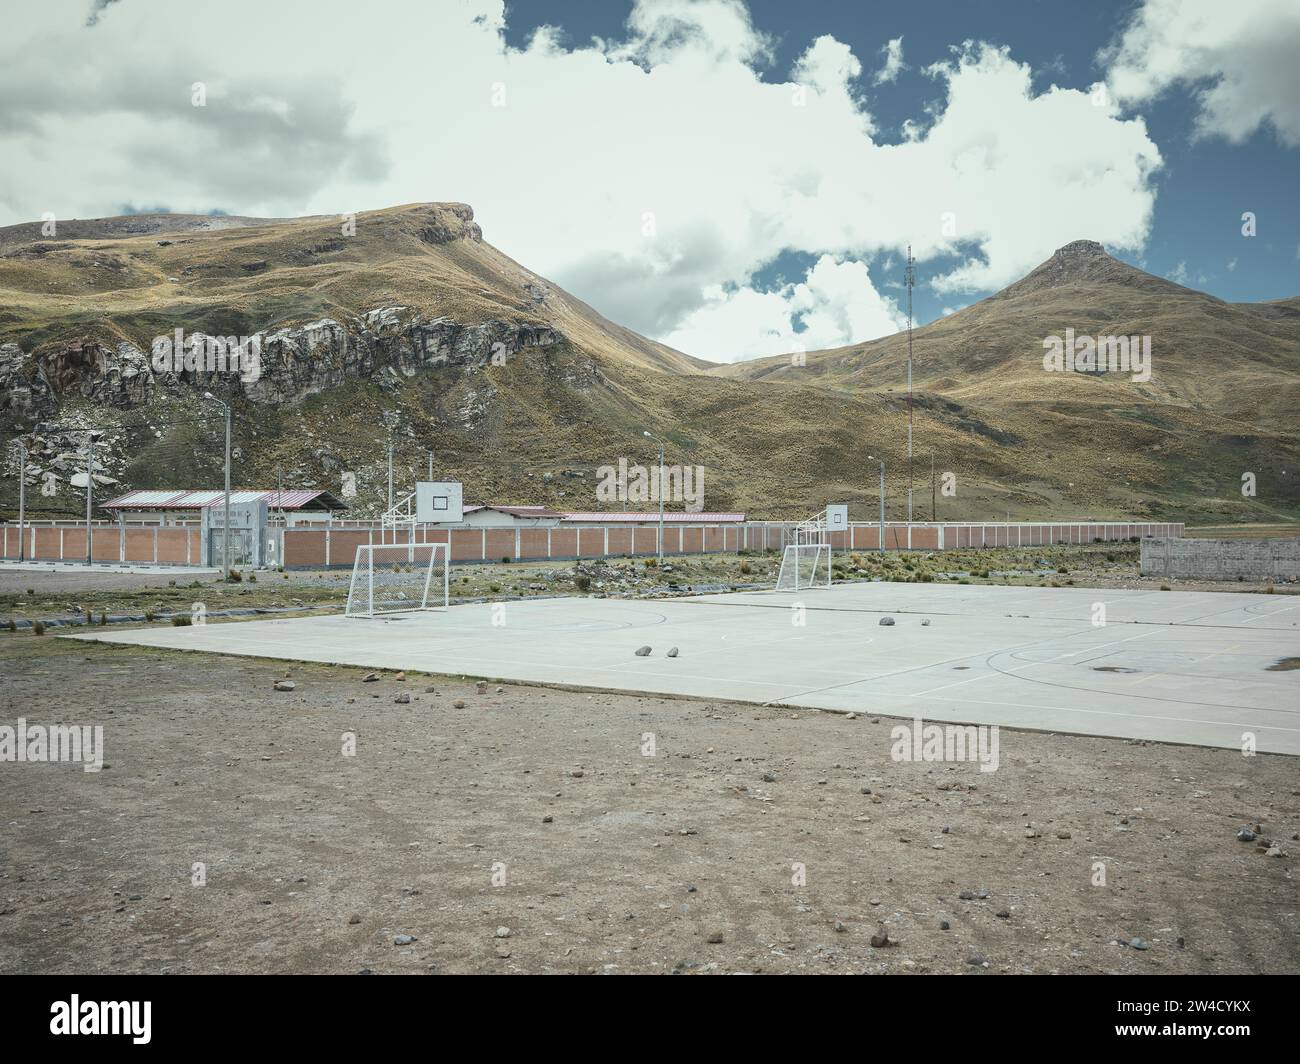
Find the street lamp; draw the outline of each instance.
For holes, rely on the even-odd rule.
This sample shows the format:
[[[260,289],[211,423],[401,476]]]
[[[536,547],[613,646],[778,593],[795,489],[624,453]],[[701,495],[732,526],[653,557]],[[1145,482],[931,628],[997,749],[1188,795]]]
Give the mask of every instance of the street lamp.
[[[223,580],[230,580],[230,516],[231,468],[231,406],[208,392],[204,392],[204,399],[218,404],[223,408],[225,423],[225,452],[223,554]]]
[[[663,565],[664,536],[664,444],[662,440],[648,431],[643,431],[644,437],[651,439],[659,445],[658,485],[659,505],[658,557],[658,566]]]

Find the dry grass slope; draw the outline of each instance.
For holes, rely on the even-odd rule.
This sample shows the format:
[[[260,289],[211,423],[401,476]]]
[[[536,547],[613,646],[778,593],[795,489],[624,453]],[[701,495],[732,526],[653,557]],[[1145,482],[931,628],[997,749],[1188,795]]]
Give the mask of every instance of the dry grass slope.
[[[903,516],[906,485],[905,338],[898,336],[810,355],[804,368],[783,357],[718,368],[624,329],[483,241],[470,209],[463,204],[415,204],[360,214],[354,236],[343,236],[338,216],[281,220],[167,215],[60,223],[58,238],[42,238],[37,224],[0,229],[0,339],[35,355],[79,339],[148,343],[173,329],[238,335],[396,304],[469,324],[490,320],[551,325],[567,342],[525,351],[505,365],[430,371],[396,383],[359,379],[287,406],[238,403],[238,483],[336,486],[340,469],[358,473],[361,511],[373,510],[383,496],[382,413],[398,407],[408,425],[398,447],[399,487],[424,471],[426,448],[435,450],[442,471],[465,479],[470,498],[596,508],[596,469],[621,458],[653,462],[646,428],[670,440],[668,462],[704,465],[707,509],[742,509],[759,516],[801,516],[833,500],[848,501],[855,519],[876,517],[876,461],[889,463],[890,517]],[[1300,298],[1256,305],[1229,304],[1144,274],[1092,248],[1066,249],[1005,291],[916,331],[916,516],[930,516],[930,468],[957,473],[957,496],[939,499],[939,516],[955,519],[1114,516],[1187,518],[1214,521],[1294,521],[1300,513],[1300,447],[1294,414],[1300,394]],[[217,427],[193,394],[183,392],[134,411],[82,410],[98,424],[121,427],[131,457],[123,479],[134,487],[214,483],[220,467]],[[1043,372],[1042,337],[1070,326],[1078,332],[1152,335],[1155,372],[1149,382]],[[1243,499],[1238,488],[1245,470],[1258,476],[1259,496]],[[10,417],[0,436],[25,428]],[[0,505],[13,506],[10,477]],[[85,404],[68,393],[67,414]]]

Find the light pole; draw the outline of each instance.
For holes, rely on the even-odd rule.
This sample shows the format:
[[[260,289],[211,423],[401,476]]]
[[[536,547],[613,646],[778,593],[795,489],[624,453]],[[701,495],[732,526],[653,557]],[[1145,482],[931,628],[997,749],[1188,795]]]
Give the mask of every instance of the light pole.
[[[909,528],[909,546],[911,536],[910,527],[913,520],[913,399],[912,361],[913,355],[913,322],[912,293],[915,277],[910,243],[907,250],[907,261],[905,271],[905,283],[908,295],[907,371],[908,450],[908,494],[907,517]]]
[[[230,580],[230,517],[231,467],[231,406],[208,392],[204,394],[204,399],[214,402],[223,407],[225,423],[225,456],[224,489],[223,565],[222,580]]]
[[[659,444],[659,458],[657,482],[657,487],[659,498],[658,558],[658,566],[663,565],[664,542],[664,445],[662,440],[648,431],[644,431],[643,435]]]
[[[19,452],[19,507],[18,524],[19,542],[18,560],[21,564],[25,559],[24,533],[25,511],[25,469],[27,452],[26,445],[20,438],[13,441]]]
[[[93,474],[94,463],[93,454],[93,431],[88,429],[86,433],[86,527],[87,541],[86,564],[90,567],[93,563],[93,537],[92,520]]]
[[[879,464],[879,551],[883,558],[885,551],[885,462],[880,459]],[[868,459],[875,456],[868,455]]]
[[[388,439],[387,456],[387,498],[386,513],[391,512],[394,504],[394,433],[397,421],[396,416],[393,411],[385,411],[383,418],[387,428]]]

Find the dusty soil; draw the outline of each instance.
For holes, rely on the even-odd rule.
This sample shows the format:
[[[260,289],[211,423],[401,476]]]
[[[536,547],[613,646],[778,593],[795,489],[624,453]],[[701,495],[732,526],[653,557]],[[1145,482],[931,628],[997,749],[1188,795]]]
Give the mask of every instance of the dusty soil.
[[[974,764],[906,764],[890,760],[890,721],[727,704],[494,685],[480,695],[471,679],[387,675],[365,684],[363,671],[89,644],[28,634],[0,634],[1,722],[103,724],[107,766],[97,775],[72,764],[0,763],[0,972],[789,972],[1142,973],[1300,971],[1300,898],[1295,877],[1300,789],[1295,758],[1003,730],[999,771],[981,774]],[[1287,855],[1269,858],[1234,833],[1256,823]],[[342,756],[344,732],[356,733],[356,756]],[[880,922],[896,945],[871,947]],[[298,685],[290,694],[271,690],[288,673]],[[206,865],[206,886],[192,885],[194,864]],[[806,886],[792,884],[796,863],[806,867]],[[1106,886],[1093,885],[1097,861],[1105,864]]]

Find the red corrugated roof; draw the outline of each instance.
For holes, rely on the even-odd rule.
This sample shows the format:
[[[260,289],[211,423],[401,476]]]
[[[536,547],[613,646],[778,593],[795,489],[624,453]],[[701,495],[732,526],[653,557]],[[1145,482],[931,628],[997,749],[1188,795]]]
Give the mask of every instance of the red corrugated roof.
[[[489,509],[509,514],[513,516],[540,518],[559,518],[564,517],[562,513],[541,505],[491,504],[477,504],[464,507],[463,512],[468,513],[485,509]]]
[[[562,515],[562,521],[576,523],[628,523],[659,522],[659,511],[650,512],[567,512]],[[676,512],[666,511],[663,516],[664,523],[739,523],[745,520],[745,513],[723,512]]]

